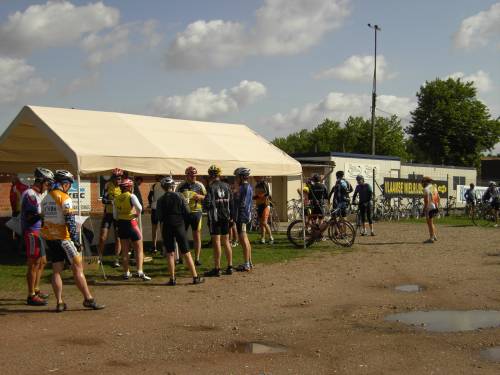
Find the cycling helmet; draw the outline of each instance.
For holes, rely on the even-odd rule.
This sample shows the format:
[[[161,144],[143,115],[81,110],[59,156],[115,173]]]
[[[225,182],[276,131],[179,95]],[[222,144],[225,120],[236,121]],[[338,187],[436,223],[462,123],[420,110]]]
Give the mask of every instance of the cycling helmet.
[[[132,180],[127,178],[123,180],[118,184],[120,188],[124,190],[128,190],[130,191],[134,184]]]
[[[361,175],[357,175],[356,177],[356,181],[360,182],[363,181],[364,181],[364,177]]]
[[[170,176],[166,176],[168,177],[164,177],[160,182],[160,183],[163,188],[167,188],[175,184],[175,183],[174,179]]]
[[[343,178],[344,176],[344,172],[342,171],[337,171],[336,173],[336,177],[339,178]]]
[[[240,168],[235,169],[234,174],[236,176],[249,177],[250,175],[250,169],[248,168],[242,167],[238,167]]]
[[[321,179],[320,175],[316,173],[312,175],[311,180],[315,182],[319,182]]]
[[[187,175],[196,175],[198,174],[197,169],[193,166],[188,166],[190,167],[186,168],[185,173]]]
[[[489,186],[496,186],[497,185],[495,181],[490,181],[489,184]]]
[[[222,172],[221,168],[216,165],[211,165],[208,170],[208,175],[212,177],[220,176]]]
[[[54,173],[51,171],[45,168],[37,167],[34,172],[35,180],[47,181],[52,182],[54,179]]]
[[[122,169],[116,168],[112,170],[112,176],[115,177],[119,177],[123,176],[124,172]]]
[[[54,176],[55,180],[58,182],[62,183],[66,182],[73,183],[74,181],[74,177],[69,171],[65,170],[56,170]]]

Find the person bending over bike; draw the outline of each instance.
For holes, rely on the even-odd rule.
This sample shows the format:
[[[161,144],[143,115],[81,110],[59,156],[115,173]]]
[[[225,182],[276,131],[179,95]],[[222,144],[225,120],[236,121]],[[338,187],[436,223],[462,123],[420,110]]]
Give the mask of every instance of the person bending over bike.
[[[483,196],[483,201],[490,201],[490,203],[491,209],[494,214],[495,220],[495,227],[498,227],[498,222],[500,206],[500,191],[498,187],[497,186],[496,182],[492,181],[490,181],[488,189],[486,191]]]
[[[176,286],[175,265],[175,244],[177,242],[180,253],[185,257],[186,264],[192,275],[192,284],[200,284],[204,282],[204,279],[198,276],[189,248],[187,236],[186,221],[189,225],[190,219],[189,215],[190,211],[188,205],[182,193],[174,192],[175,182],[172,177],[169,176],[162,179],[160,183],[165,192],[158,201],[156,206],[158,218],[161,228],[162,239],[167,258],[168,269],[170,273],[170,279],[166,285],[172,286]]]
[[[66,261],[70,264],[76,286],[80,291],[84,297],[83,306],[95,310],[103,309],[104,305],[97,304],[91,294],[84,274],[81,253],[77,250],[81,247],[73,207],[72,200],[67,193],[74,181],[73,175],[69,172],[65,170],[57,170],[54,175],[55,183],[54,187],[43,199],[41,204],[43,219],[43,226],[41,230],[41,234],[47,245],[47,252],[48,258],[52,263],[53,274],[52,277],[52,284],[57,303],[56,308],[56,312],[62,312],[66,310],[67,306],[63,301],[62,297],[63,283],[61,275]]]
[[[42,195],[51,188],[54,180],[54,175],[52,171],[44,168],[37,168],[34,173],[35,180],[32,186],[23,193],[21,199],[21,212],[20,216],[22,233],[25,244],[28,270],[27,275],[28,293],[27,304],[33,306],[42,306],[47,305],[47,301],[48,295],[40,291],[39,287],[40,279],[47,261],[44,244],[40,236],[40,232],[42,225],[41,207]]]
[[[373,194],[372,188],[369,184],[364,181],[364,177],[359,174],[356,178],[357,184],[352,199],[353,205],[359,195],[359,212],[361,219],[362,229],[361,236],[367,236],[366,224],[367,220],[369,224],[371,236],[375,236],[373,227],[372,214],[372,206],[371,202]]]
[[[252,267],[251,254],[251,246],[247,234],[247,226],[251,220],[253,190],[248,181],[250,174],[250,169],[242,167],[235,169],[234,174],[239,188],[234,197],[234,203],[235,219],[238,237],[243,249],[243,253],[244,263],[236,268],[239,271],[250,271]]]
[[[113,208],[113,214],[118,223],[118,229],[120,236],[121,245],[123,252],[123,267],[124,273],[123,278],[127,280],[131,277],[129,265],[129,251],[131,244],[135,253],[137,270],[137,276],[144,281],[150,281],[151,277],[147,276],[143,271],[144,254],[141,228],[139,227],[137,219],[141,217],[142,207],[139,202],[137,197],[133,193],[133,181],[129,179],[125,179],[120,182],[121,195],[115,196]]]

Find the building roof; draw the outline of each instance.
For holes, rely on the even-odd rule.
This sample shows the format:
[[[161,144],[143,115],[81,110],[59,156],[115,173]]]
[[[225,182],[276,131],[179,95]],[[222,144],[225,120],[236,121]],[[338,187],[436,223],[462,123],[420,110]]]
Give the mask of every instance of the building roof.
[[[421,164],[423,163],[403,163],[402,161],[401,165],[404,166],[426,167],[433,168],[453,169],[470,170],[476,170],[476,168],[472,167],[453,166],[445,165]]]
[[[401,161],[400,157],[392,156],[379,155],[361,154],[354,153],[336,152],[308,152],[304,153],[294,153],[289,155],[296,159],[310,157],[333,157],[354,158],[363,159],[382,160],[386,160]]]

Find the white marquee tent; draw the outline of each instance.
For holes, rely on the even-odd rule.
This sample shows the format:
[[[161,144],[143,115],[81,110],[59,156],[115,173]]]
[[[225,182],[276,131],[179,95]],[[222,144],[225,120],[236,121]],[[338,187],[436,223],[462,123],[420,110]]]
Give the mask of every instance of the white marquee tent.
[[[235,168],[243,166],[250,168],[253,175],[286,176],[300,175],[302,171],[300,163],[280,150],[246,126],[229,124],[192,121],[107,112],[32,106],[25,106],[16,117],[0,138],[0,171],[32,173],[34,167],[42,166],[54,169],[61,168],[68,169],[79,175],[90,175],[105,172],[117,167],[139,174],[183,174],[186,167],[190,165],[197,167],[199,171],[206,171],[211,164],[218,164],[225,174],[231,174]]]

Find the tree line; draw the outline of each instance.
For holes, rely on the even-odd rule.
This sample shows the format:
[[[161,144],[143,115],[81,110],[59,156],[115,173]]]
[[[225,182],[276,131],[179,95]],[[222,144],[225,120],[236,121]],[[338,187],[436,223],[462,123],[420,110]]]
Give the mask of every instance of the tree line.
[[[398,156],[403,160],[424,163],[479,167],[481,156],[491,151],[500,140],[500,118],[493,119],[488,108],[477,98],[477,92],[473,83],[451,78],[444,80],[438,78],[422,85],[417,93],[417,107],[411,114],[410,124],[405,128],[397,116],[383,117],[376,117],[375,125],[376,153],[380,155]],[[272,143],[287,153],[316,152],[343,152],[371,154],[371,120],[360,117],[349,117],[344,124],[328,118],[311,130],[304,129],[284,137],[275,138]]]

